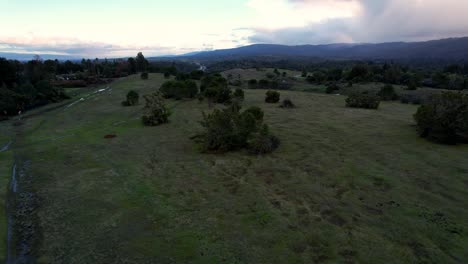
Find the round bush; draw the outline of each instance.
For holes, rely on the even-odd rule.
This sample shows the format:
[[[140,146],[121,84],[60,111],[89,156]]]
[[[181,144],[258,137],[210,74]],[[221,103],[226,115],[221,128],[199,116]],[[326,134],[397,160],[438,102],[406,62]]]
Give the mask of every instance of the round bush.
[[[144,113],[142,117],[143,124],[147,126],[156,126],[165,123],[169,122],[168,117],[169,119],[170,114],[169,110],[165,107],[163,96],[159,93],[152,93],[154,94],[145,95],[144,98],[146,102],[144,109],[143,108]]]
[[[149,76],[148,72],[142,72],[140,76],[142,80],[148,80]]]
[[[346,100],[346,106],[349,107],[355,108],[374,109],[378,109],[378,108],[380,104],[380,99],[378,96],[370,94],[351,94]]]
[[[244,91],[240,88],[236,88],[238,89],[235,89],[233,96],[238,99],[240,100],[244,100],[245,96]]]
[[[295,104],[289,99],[285,99],[280,106],[282,108],[295,108]]]
[[[270,90],[266,92],[266,96],[265,101],[267,103],[278,103],[280,100],[280,93],[276,91],[275,91]]]
[[[446,93],[435,95],[420,107],[414,117],[415,118],[420,136],[428,139],[434,141],[447,144],[454,144],[464,142],[464,143],[468,142],[468,96],[461,93],[447,92]]]

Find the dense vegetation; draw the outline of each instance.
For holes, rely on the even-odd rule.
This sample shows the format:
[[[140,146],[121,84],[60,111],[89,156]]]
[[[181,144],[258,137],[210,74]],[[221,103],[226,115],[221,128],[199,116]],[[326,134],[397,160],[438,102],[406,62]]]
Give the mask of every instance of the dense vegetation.
[[[271,134],[267,125],[263,123],[263,111],[257,107],[253,107],[241,112],[240,104],[234,103],[226,109],[215,109],[212,113],[203,115],[203,120],[201,123],[205,130],[203,133],[195,137],[200,144],[203,151],[218,152],[224,152],[246,148],[253,154],[264,154],[274,151],[279,145],[279,140]]]
[[[461,142],[468,143],[468,96],[460,93],[447,92],[442,94],[433,96],[429,101],[420,107],[414,117],[417,123],[419,134],[424,137],[434,141],[450,144],[455,144]]]

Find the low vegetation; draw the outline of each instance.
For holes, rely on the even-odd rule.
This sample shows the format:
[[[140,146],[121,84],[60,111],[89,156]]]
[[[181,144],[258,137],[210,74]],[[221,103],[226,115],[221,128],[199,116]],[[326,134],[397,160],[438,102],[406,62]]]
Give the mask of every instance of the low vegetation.
[[[139,102],[139,95],[136,91],[132,90],[128,92],[126,97],[126,101],[123,101],[122,104],[124,106],[133,106],[138,104]]]
[[[278,103],[280,100],[280,93],[276,91],[270,90],[266,92],[266,96],[265,101],[267,103]]]
[[[468,96],[461,93],[446,92],[442,94],[433,96],[429,101],[421,106],[420,107],[414,117],[417,123],[418,131],[421,136],[430,140],[442,143],[450,144],[454,144],[462,142],[467,143],[468,141]]]
[[[280,106],[282,108],[294,108],[296,107],[294,103],[290,100],[292,99],[286,99],[284,100],[283,100]]]
[[[241,108],[239,104],[233,104],[224,110],[216,109],[211,113],[203,115],[203,120],[201,124],[205,130],[202,134],[196,136],[197,141],[200,145],[203,151],[212,152],[226,152],[246,148],[253,154],[265,154],[274,151],[279,145],[279,140],[274,136],[270,132],[267,125],[263,123],[263,111],[258,108],[251,108],[241,112]]]
[[[166,106],[163,97],[159,92],[151,94],[145,95],[143,97],[145,100],[144,113],[142,117],[143,124],[146,126],[155,126],[169,122],[170,113]]]
[[[159,91],[162,93],[165,98],[173,98],[178,100],[186,98],[190,99],[195,98],[199,91],[198,87],[195,81],[189,80],[182,80],[178,81],[168,81],[163,84],[162,85]]]
[[[389,84],[385,84],[378,93],[377,95],[379,96],[382,101],[391,101],[398,100],[399,97],[395,90],[393,86]]]
[[[378,109],[380,104],[380,98],[377,96],[372,94],[366,93],[354,93],[349,96],[346,100],[346,106],[349,107],[355,108],[374,109]]]

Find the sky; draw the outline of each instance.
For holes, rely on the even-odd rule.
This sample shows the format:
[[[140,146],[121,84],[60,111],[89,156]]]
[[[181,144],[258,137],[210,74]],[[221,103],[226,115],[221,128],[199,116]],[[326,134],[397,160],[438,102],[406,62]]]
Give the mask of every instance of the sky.
[[[147,56],[182,54],[197,51],[239,47],[245,45],[263,43],[292,45],[342,43],[370,43],[400,41],[420,41],[443,38],[468,36],[468,0],[190,0],[173,0],[169,1],[153,0],[0,0],[0,52],[8,52],[32,54],[50,54],[92,58],[133,56],[140,50]]]

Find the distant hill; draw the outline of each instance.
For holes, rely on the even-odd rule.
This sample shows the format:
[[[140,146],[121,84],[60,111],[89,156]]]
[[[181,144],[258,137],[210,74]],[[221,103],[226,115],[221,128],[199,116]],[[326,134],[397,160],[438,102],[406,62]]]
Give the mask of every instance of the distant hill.
[[[42,59],[46,60],[50,59],[55,60],[55,59],[62,60],[81,60],[81,58],[73,56],[65,55],[44,54],[32,54],[16,53],[12,53],[0,52],[0,58],[13,59],[11,60],[27,61],[32,60],[35,55],[39,55]]]
[[[223,59],[256,56],[276,56],[299,57],[311,57],[331,59],[430,59],[455,60],[468,60],[468,37],[427,41],[423,42],[398,42],[374,44],[339,44],[291,46],[270,44],[258,44],[236,48],[210,51],[183,55],[184,58],[199,59]]]

